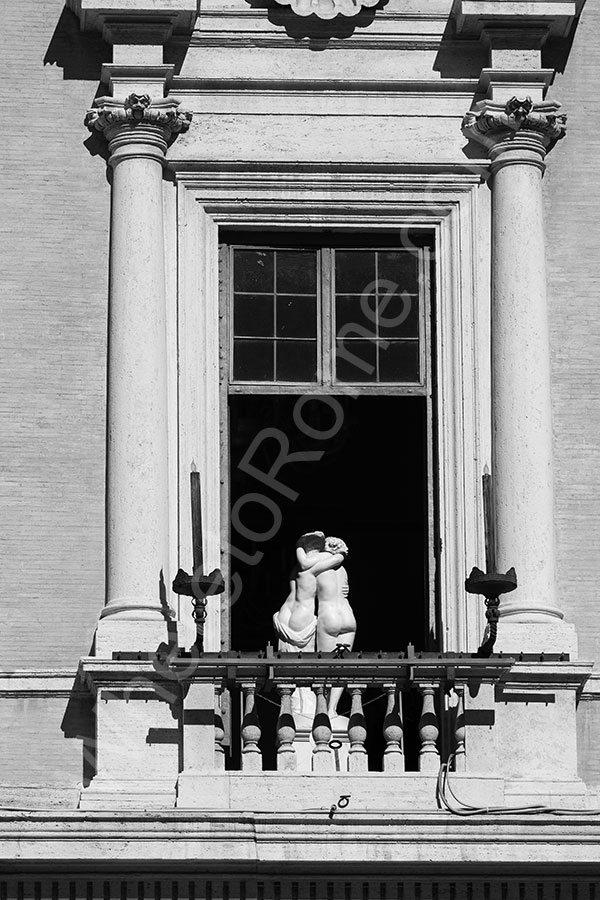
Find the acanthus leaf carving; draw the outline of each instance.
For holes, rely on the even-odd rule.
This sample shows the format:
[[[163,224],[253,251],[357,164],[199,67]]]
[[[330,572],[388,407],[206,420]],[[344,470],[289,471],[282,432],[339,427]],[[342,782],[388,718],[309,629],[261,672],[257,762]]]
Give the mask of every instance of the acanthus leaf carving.
[[[100,98],[95,102],[95,106],[87,111],[84,122],[90,131],[98,130],[104,132],[111,128],[121,125],[135,126],[140,124],[153,125],[164,129],[172,134],[183,133],[189,129],[192,118],[192,112],[179,109],[179,101],[166,98],[152,101],[149,95],[132,93],[123,101],[108,97]]]
[[[521,98],[513,97],[504,104],[485,100],[480,102],[463,117],[462,132],[466,137],[489,147],[511,135],[520,132],[526,132],[538,134],[547,150],[565,135],[567,118],[566,114],[558,114],[559,104],[548,102],[534,104],[530,97]]]

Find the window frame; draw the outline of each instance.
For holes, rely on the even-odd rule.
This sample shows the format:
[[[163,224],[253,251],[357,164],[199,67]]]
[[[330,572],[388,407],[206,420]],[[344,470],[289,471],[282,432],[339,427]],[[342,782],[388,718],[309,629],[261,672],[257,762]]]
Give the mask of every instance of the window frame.
[[[423,240],[419,255],[419,327],[420,383],[384,382],[251,382],[232,381],[234,344],[233,314],[234,280],[233,254],[236,249],[302,249],[302,232],[280,231],[277,243],[239,243],[236,232],[232,233],[234,239],[229,242],[227,229],[221,229],[219,236],[220,297],[220,346],[227,349],[227,359],[222,358],[220,393],[221,421],[221,533],[227,535],[227,545],[231,541],[229,465],[229,428],[228,405],[230,396],[238,394],[308,394],[318,396],[350,395],[357,396],[412,396],[424,398],[426,406],[426,516],[428,525],[427,540],[427,572],[423,582],[427,589],[427,616],[433,645],[440,643],[439,584],[439,547],[437,501],[437,468],[435,442],[435,386],[433,376],[432,318],[435,307],[434,295],[435,277],[431,278],[435,263],[436,236],[433,230],[420,232]],[[320,255],[318,262],[318,306],[323,326],[316,331],[323,345],[328,340],[329,350],[330,376],[335,368],[335,288],[334,247],[321,246],[320,250],[325,257],[325,264]],[[221,555],[220,564],[226,583],[230,581],[232,568],[227,553]],[[359,244],[364,233],[353,229],[351,243],[342,249],[366,249]],[[370,236],[375,242],[369,249],[381,249],[381,244],[377,243],[378,230],[370,229]],[[318,372],[323,372],[326,351],[323,347],[318,363]],[[323,236],[323,242],[338,243],[329,236]],[[296,244],[283,242],[287,233]],[[433,646],[419,649],[438,649]]]
[[[178,489],[170,504],[171,566],[191,566],[191,527],[189,519],[189,473],[192,460],[201,472],[206,566],[218,566],[223,540],[220,533],[221,501],[220,435],[219,276],[218,249],[220,228],[257,231],[322,228],[356,231],[404,228],[434,231],[438,250],[435,293],[437,299],[435,328],[438,429],[434,439],[440,465],[439,488],[440,541],[440,633],[443,650],[476,651],[485,622],[483,608],[464,592],[465,573],[475,564],[484,567],[485,549],[481,493],[481,471],[490,458],[491,432],[490,363],[490,262],[489,196],[484,183],[485,171],[470,160],[468,165],[432,168],[390,164],[326,171],[307,164],[301,172],[271,165],[257,171],[256,163],[229,168],[192,165],[173,159],[170,164],[176,188],[167,216],[168,286],[170,299],[167,319],[170,407],[177,426],[170,430],[169,461]],[[222,606],[211,604],[205,629],[207,649],[219,649],[228,629],[229,602],[224,595]],[[193,621],[185,603],[179,613],[182,639],[193,638]]]
[[[419,286],[419,381],[336,381],[336,377],[335,282],[335,250],[403,250],[402,246],[385,246],[385,242],[361,245],[360,240],[365,235],[358,231],[351,232],[356,239],[341,247],[340,232],[336,232],[338,240],[328,240],[327,236],[323,236],[321,245],[307,246],[302,244],[302,232],[280,232],[291,236],[290,242],[277,243],[273,241],[242,243],[238,241],[239,232],[233,232],[233,241],[227,243],[227,231],[223,231],[219,247],[220,283],[228,285],[228,299],[220,299],[220,318],[223,326],[220,330],[221,345],[228,348],[229,364],[227,372],[230,393],[297,393],[301,389],[317,394],[382,393],[393,395],[432,395],[432,339],[433,292],[435,279],[431,277],[435,251],[431,252],[436,238],[431,230],[431,245],[420,246],[418,282]],[[243,249],[272,250],[317,249],[317,377],[315,381],[242,380],[233,378],[234,337],[233,320],[234,274],[233,253]],[[371,236],[377,237],[378,231],[370,229]],[[389,237],[389,229],[384,233]]]

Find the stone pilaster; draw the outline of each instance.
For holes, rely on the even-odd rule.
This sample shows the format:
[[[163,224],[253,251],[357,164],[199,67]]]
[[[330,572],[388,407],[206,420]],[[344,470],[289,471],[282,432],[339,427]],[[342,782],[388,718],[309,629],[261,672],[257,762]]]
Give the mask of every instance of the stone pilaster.
[[[483,100],[463,120],[463,134],[485,146],[491,159],[492,189],[492,401],[493,474],[496,502],[497,571],[516,567],[519,588],[502,601],[496,648],[509,651],[576,651],[574,628],[564,622],[556,597],[551,390],[544,237],[541,182],[548,150],[566,133],[566,117],[558,112],[558,105],[513,97],[506,104]]]
[[[152,651],[167,638],[171,614],[167,599],[171,587],[168,559],[167,406],[166,369],[165,292],[162,169],[168,142],[172,135],[187,130],[192,115],[180,111],[176,102],[166,98],[152,102],[148,95],[132,94],[124,100],[100,98],[86,116],[88,129],[102,131],[109,143],[112,186],[108,344],[107,460],[106,514],[107,594],[96,637],[96,655],[109,657],[113,651]]]

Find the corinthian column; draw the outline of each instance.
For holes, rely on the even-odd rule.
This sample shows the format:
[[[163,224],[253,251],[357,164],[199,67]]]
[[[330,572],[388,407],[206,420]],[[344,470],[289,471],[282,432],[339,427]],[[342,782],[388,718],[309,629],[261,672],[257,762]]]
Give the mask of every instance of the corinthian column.
[[[541,183],[547,151],[566,133],[566,116],[557,114],[559,106],[552,103],[533,104],[530,98],[513,98],[505,104],[484,100],[463,120],[463,134],[487,147],[491,161],[492,191],[492,467],[496,504],[496,569],[503,572],[514,565],[518,580],[517,592],[506,596],[501,603],[497,649],[531,652],[574,651],[574,630],[563,622],[556,595],[551,404],[551,384],[544,233]]]
[[[167,420],[164,242],[163,227],[162,170],[168,141],[173,133],[187,130],[192,115],[179,112],[176,102],[165,98],[152,102],[149,96],[132,94],[124,100],[101,98],[87,114],[86,123],[90,130],[102,131],[109,143],[112,184],[108,350],[106,539],[107,596],[96,634],[96,655],[109,657],[113,651],[155,650],[167,637],[168,607],[166,585],[171,584],[167,569],[168,547]]]

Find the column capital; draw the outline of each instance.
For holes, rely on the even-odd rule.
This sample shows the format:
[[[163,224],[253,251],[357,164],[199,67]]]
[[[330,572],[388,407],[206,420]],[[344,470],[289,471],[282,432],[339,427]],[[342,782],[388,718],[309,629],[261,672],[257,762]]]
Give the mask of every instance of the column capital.
[[[168,142],[173,135],[186,132],[189,128],[192,118],[192,112],[179,109],[179,101],[169,98],[159,98],[152,100],[148,94],[139,94],[131,93],[125,100],[109,97],[98,98],[94,103],[94,107],[87,111],[84,122],[91,132],[98,131],[102,132],[109,142],[112,165],[116,156],[123,155],[126,147],[132,148],[134,155],[140,155],[141,149],[137,152],[133,148],[145,145],[154,149],[151,155],[159,157],[164,156]]]
[[[494,165],[506,164],[510,161],[504,158],[501,164],[499,157],[511,150],[511,162],[531,163],[543,169],[545,155],[566,132],[566,114],[559,114],[560,104],[551,102],[533,103],[530,97],[521,98],[514,96],[505,103],[483,100],[476,104],[474,108],[465,115],[461,128],[464,136],[483,145],[488,151]]]

